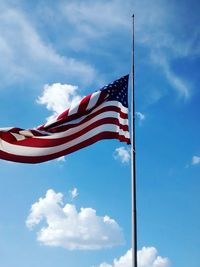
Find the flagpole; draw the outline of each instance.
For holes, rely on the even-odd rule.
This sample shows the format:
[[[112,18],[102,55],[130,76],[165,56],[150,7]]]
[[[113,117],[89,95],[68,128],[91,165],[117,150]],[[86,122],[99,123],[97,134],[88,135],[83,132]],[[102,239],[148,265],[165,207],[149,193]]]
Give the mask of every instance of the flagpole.
[[[132,164],[131,170],[132,176],[132,267],[137,267],[137,220],[136,201],[136,162],[135,158],[136,154],[135,147],[135,100],[134,75],[134,29],[134,14],[132,17],[133,21],[131,22],[133,23],[132,34],[133,39],[132,40],[132,100],[131,98],[132,104],[132,134],[131,138],[132,148],[131,152],[132,156],[131,158]]]

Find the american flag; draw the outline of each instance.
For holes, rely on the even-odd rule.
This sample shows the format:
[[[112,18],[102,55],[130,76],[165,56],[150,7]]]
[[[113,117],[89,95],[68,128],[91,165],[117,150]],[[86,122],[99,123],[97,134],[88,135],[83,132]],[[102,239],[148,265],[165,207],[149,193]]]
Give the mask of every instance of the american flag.
[[[130,145],[130,136],[128,126],[128,75],[127,75],[105,86],[101,89],[85,97],[76,105],[66,110],[52,121],[45,124],[34,129],[29,129],[25,130],[20,128],[0,128],[0,159],[25,163],[39,163],[61,157],[90,145],[100,140],[107,139],[117,139]]]

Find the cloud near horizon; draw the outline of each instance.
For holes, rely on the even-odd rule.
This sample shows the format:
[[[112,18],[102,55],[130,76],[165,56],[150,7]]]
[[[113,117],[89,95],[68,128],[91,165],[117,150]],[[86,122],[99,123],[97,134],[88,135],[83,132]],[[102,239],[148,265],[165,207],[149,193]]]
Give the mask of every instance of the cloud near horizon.
[[[138,267],[169,267],[170,265],[169,259],[168,258],[159,256],[158,253],[157,249],[154,247],[143,247],[140,251],[139,249],[137,253],[138,259]],[[132,253],[131,249],[127,251],[126,254],[122,256],[118,259],[114,259],[113,264],[103,263],[98,266],[101,267],[132,267]]]
[[[26,221],[26,226],[31,230],[35,226],[42,223],[44,220],[45,224],[37,233],[37,240],[42,244],[47,246],[60,247],[70,250],[97,250],[111,247],[121,245],[124,243],[124,239],[122,230],[116,221],[108,216],[98,216],[93,208],[81,208],[79,212],[76,207],[77,206],[68,203],[64,205],[63,202],[63,193],[57,193],[50,188],[46,193],[45,197],[40,199],[32,205],[30,212]]]

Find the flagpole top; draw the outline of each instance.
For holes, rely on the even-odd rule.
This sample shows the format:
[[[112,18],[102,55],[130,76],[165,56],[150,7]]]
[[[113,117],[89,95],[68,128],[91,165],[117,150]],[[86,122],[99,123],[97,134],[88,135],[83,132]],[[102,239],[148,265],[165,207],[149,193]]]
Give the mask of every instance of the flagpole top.
[[[132,18],[134,18],[134,14],[133,13]]]

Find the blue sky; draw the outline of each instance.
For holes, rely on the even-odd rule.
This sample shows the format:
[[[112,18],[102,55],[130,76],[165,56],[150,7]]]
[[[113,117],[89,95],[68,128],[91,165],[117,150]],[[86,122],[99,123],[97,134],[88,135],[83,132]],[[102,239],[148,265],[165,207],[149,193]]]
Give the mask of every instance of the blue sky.
[[[135,1],[128,0],[96,1],[65,0],[57,1],[10,1],[0,2],[0,127],[15,126],[26,128],[34,127],[46,121],[49,117],[58,113],[71,102],[130,72],[131,68],[132,14],[135,14],[135,95],[137,117],[136,124],[138,233],[139,267],[199,267],[200,229],[200,216],[199,212],[200,190],[199,104],[200,96],[199,90],[200,42],[199,17],[200,8],[198,1],[149,1],[145,0]],[[16,164],[0,160],[0,266],[9,267],[51,267],[56,266],[85,267],[130,267],[131,229],[131,185],[129,147],[115,140],[103,141],[60,159],[37,165]]]

